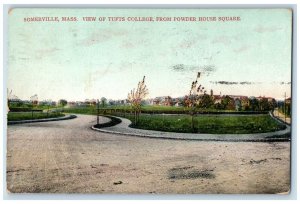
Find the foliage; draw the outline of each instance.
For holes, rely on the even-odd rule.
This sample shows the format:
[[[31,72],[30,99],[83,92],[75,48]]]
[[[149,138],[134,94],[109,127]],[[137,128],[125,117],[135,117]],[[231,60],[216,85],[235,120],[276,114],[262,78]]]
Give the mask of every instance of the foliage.
[[[185,97],[184,103],[186,106],[191,108],[190,115],[191,113],[191,128],[194,129],[194,123],[193,118],[196,111],[197,105],[199,106],[201,104],[203,97],[202,99],[201,94],[206,94],[206,91],[204,87],[200,84],[198,86],[199,79],[200,81],[201,72],[198,72],[197,75],[196,80],[192,82],[191,88],[189,92],[189,95]],[[203,104],[201,105],[205,105],[207,104]]]
[[[256,98],[252,98],[250,101],[250,108],[249,106],[250,110],[254,111],[258,111],[259,109],[259,102]]]
[[[204,109],[207,109],[213,107],[214,104],[212,96],[208,95],[209,94],[205,94],[201,96],[200,95],[200,100],[198,104],[197,103],[197,107]]]
[[[67,105],[67,100],[63,99],[60,99],[58,102],[59,105],[63,106]]]
[[[270,110],[270,108],[269,103],[267,98],[263,98],[262,100],[261,98],[260,105],[260,109],[263,110]]]
[[[142,81],[138,82],[138,84],[137,89],[132,89],[130,93],[128,94],[128,98],[127,98],[134,112],[135,118],[134,123],[137,124],[138,122],[139,115],[141,111],[141,105],[142,101],[146,96],[148,93],[148,89],[145,83],[145,76],[144,76]]]
[[[101,106],[104,107],[107,105],[107,99],[104,97],[102,97],[100,101],[101,101]]]

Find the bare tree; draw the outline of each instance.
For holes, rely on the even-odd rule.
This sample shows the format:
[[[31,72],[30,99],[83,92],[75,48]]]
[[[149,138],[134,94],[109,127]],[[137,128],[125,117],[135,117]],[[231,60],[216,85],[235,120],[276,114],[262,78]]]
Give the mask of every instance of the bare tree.
[[[134,112],[134,122],[135,126],[137,124],[139,119],[139,115],[141,111],[141,104],[142,100],[146,97],[148,93],[148,89],[146,85],[145,84],[145,76],[144,76],[142,81],[139,82],[137,88],[138,89],[132,89],[130,93],[129,93],[127,98],[132,107],[132,108]]]
[[[206,90],[205,89],[199,82],[201,76],[201,72],[198,72],[197,75],[196,80],[192,82],[191,88],[189,94],[186,98],[186,103],[191,109],[190,113],[191,115],[191,127],[193,131],[195,131],[194,122],[194,116],[196,112],[196,106],[200,104],[202,94],[206,94]]]

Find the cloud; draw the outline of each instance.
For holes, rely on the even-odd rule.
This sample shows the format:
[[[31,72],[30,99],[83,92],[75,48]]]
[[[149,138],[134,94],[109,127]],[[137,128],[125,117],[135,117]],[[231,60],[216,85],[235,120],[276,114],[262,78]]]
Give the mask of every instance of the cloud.
[[[188,69],[188,66],[187,66],[183,64],[178,64],[176,65],[175,65],[171,67],[173,71],[184,71]]]
[[[205,65],[201,67],[202,71],[205,72],[210,72],[208,73],[212,72],[215,72],[216,71],[216,67],[213,65]]]
[[[173,71],[185,73],[183,72],[202,72],[208,75],[211,73],[216,71],[216,67],[213,65],[205,65],[201,66],[191,65],[178,64],[171,67],[171,68]]]
[[[255,84],[252,82],[242,81],[244,82],[241,82],[238,84],[245,85]]]
[[[255,82],[244,81],[240,82],[226,81],[210,81],[210,83],[215,84],[230,85],[248,85],[255,84]]]
[[[265,26],[259,25],[253,29],[255,30],[253,31],[260,33],[270,32],[274,32],[282,29],[282,28],[275,26]]]

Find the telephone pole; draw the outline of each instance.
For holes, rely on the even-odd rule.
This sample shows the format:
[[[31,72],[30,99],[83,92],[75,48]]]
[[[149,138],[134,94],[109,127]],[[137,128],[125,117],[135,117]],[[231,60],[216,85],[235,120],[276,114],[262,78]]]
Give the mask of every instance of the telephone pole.
[[[97,126],[99,123],[99,99],[97,99]]]
[[[284,118],[286,124],[286,93],[285,91],[284,100]]]

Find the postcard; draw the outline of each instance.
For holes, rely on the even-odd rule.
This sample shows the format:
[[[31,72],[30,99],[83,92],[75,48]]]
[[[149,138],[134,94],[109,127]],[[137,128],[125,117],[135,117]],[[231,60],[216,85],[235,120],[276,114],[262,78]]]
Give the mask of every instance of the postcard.
[[[155,194],[288,194],[291,189],[291,125],[292,27],[292,10],[283,8],[239,9],[228,9],[89,8],[11,8],[8,13],[7,121],[6,186],[9,193]]]

